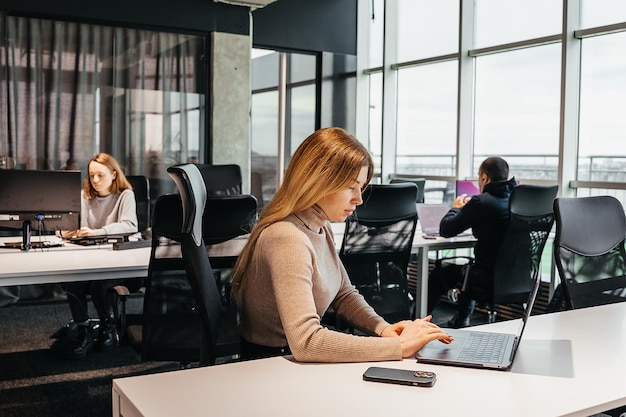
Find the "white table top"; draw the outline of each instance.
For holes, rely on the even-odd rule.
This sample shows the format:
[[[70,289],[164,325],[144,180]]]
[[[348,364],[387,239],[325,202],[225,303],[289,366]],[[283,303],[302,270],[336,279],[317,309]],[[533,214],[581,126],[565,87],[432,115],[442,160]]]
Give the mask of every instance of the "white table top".
[[[359,417],[389,415],[465,416],[586,416],[626,404],[624,377],[626,373],[626,303],[530,317],[515,363],[511,371],[486,370],[419,364],[413,359],[394,362],[342,364],[304,364],[293,362],[288,356],[150,375],[113,380],[113,415],[154,417],[180,415],[192,417],[209,415],[230,416],[259,415],[324,417],[354,415]],[[433,388],[420,388],[362,381],[362,374],[370,365],[406,369],[435,371],[438,381]],[[516,320],[480,326],[483,330],[512,331],[519,322]]]
[[[52,283],[98,279],[113,279],[143,277],[147,276],[150,253],[150,247],[121,250],[113,250],[111,245],[82,246],[73,244],[54,236],[45,236],[41,238],[53,242],[62,242],[64,246],[44,249],[32,249],[28,251],[3,247],[4,242],[21,241],[21,235],[12,237],[0,237],[0,286]],[[456,247],[466,247],[472,244],[473,237],[463,237],[447,239],[425,239],[416,233],[414,244],[414,251],[435,249],[439,247],[451,248]],[[223,245],[215,245],[209,249],[209,256],[220,256],[240,251],[246,241],[245,236]],[[344,223],[333,224],[336,243],[340,249]],[[32,237],[34,242],[41,237]]]
[[[82,246],[64,242],[64,246],[44,249],[33,249],[26,251],[2,247],[3,242],[20,240],[20,237],[2,237],[0,241],[0,286],[52,283],[100,279],[112,279],[146,277],[150,255],[150,247],[121,250],[112,250],[112,244],[93,246]],[[45,236],[48,241],[61,241],[56,236]]]

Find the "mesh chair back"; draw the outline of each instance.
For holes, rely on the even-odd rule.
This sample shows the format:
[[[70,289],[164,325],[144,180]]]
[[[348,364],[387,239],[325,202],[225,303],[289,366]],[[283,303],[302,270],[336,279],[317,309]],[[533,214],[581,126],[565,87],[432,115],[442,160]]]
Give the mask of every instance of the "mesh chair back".
[[[559,198],[554,201],[554,208],[556,219],[556,232],[554,248],[554,259],[558,270],[567,308],[577,308],[626,301],[626,257],[624,243],[626,232],[626,219],[623,207],[618,200],[610,196],[594,196],[575,198]]]
[[[535,280],[539,278],[542,253],[554,223],[554,217],[552,204],[558,190],[558,186],[518,185],[513,191],[509,200],[510,214],[510,220],[494,269],[494,280],[493,293],[477,294],[469,289],[470,295],[481,301],[502,304],[525,303],[534,286]]]
[[[364,203],[356,209],[355,214],[347,220],[340,255],[343,263],[353,284],[357,287],[368,303],[382,316],[390,322],[411,318],[412,301],[407,288],[407,272],[417,219],[416,205],[415,200],[418,187],[412,183],[383,184],[372,184],[363,194]]]

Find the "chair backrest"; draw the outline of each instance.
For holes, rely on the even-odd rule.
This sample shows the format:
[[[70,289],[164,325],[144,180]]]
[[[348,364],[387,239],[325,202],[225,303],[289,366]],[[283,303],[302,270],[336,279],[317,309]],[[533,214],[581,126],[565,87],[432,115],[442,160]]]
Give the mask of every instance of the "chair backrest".
[[[363,204],[357,208],[354,214],[346,220],[346,226],[340,252],[340,257],[353,283],[377,312],[388,320],[396,320],[410,318],[410,303],[407,285],[407,270],[417,221],[416,200],[417,186],[413,183],[398,183],[394,184],[371,184],[363,195]],[[393,305],[383,305],[385,296],[381,293],[387,290],[397,293],[398,297],[393,297]],[[380,299],[380,305],[373,305]]]
[[[424,203],[424,195],[426,179],[422,178],[409,178],[395,177],[389,182],[393,184],[396,183],[402,183],[411,182],[417,185],[416,203]]]
[[[207,197],[203,218],[203,238],[208,251],[211,264],[213,268],[232,268],[247,239],[243,238],[236,241],[234,239],[246,236],[251,230],[256,221],[257,211],[257,199],[251,195],[230,195],[228,196],[211,196]]]
[[[221,297],[212,270],[202,236],[202,220],[207,196],[207,192],[202,175],[195,164],[184,164],[170,167],[166,170],[176,184],[181,198],[182,208],[181,250],[189,282],[193,290],[203,327],[203,333],[200,357],[200,365],[204,366],[214,364],[216,356],[215,350],[221,314]]]
[[[136,208],[138,223],[138,229],[140,232],[146,230],[151,224],[151,208],[150,185],[147,177],[140,175],[128,175],[126,177],[132,186],[134,192],[136,204]]]
[[[240,165],[232,164],[215,165],[211,164],[196,164],[196,165],[204,180],[207,195],[236,195],[242,193],[242,177]]]
[[[554,217],[552,203],[558,191],[558,185],[543,186],[535,185],[519,185],[513,189],[509,202],[510,218],[506,233],[494,267],[494,282],[493,293],[478,294],[477,299],[491,303],[506,304],[523,303],[527,301],[536,279],[539,279],[542,253],[554,223]]]
[[[202,327],[194,294],[188,279],[180,248],[183,212],[181,197],[178,193],[160,196],[155,203],[152,232],[152,249],[144,299],[141,351],[143,360],[174,361],[189,363],[199,361]],[[233,267],[238,255],[246,242],[245,236],[249,233],[256,218],[256,201],[253,196],[245,195],[229,196],[208,196],[203,216],[203,239],[213,269],[228,269]],[[228,303],[227,290],[225,291],[216,350],[217,357],[236,353],[238,349],[238,336],[236,330],[236,309]],[[216,282],[220,283],[218,271],[216,270]]]
[[[177,361],[183,363],[199,362],[202,327],[196,307],[197,303],[190,285],[181,253],[182,227],[183,210],[180,194],[165,194],[158,197],[154,205],[152,228],[152,245],[144,299],[141,332],[141,340],[137,341],[141,346],[142,361]]]
[[[556,217],[556,231],[554,247],[554,258],[559,274],[566,304],[570,308],[578,308],[623,301],[626,301],[626,257],[624,243],[626,232],[626,218],[623,207],[617,199],[611,196],[593,196],[574,198],[557,198],[554,202],[554,209]]]

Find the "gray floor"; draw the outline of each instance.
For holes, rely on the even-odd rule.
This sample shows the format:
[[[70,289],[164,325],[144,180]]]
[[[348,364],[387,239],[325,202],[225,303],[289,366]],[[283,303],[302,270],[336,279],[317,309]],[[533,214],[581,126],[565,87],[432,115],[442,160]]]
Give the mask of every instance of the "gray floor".
[[[62,301],[50,302],[24,302],[0,308],[0,417],[29,416],[49,417],[56,416],[110,417],[112,413],[111,396],[111,382],[113,378],[177,369],[178,363],[143,363],[139,354],[128,345],[107,352],[92,353],[82,360],[68,361],[55,356],[49,348],[53,340],[49,337],[70,319],[70,313],[66,303]],[[130,299],[129,311],[140,309],[141,299]]]

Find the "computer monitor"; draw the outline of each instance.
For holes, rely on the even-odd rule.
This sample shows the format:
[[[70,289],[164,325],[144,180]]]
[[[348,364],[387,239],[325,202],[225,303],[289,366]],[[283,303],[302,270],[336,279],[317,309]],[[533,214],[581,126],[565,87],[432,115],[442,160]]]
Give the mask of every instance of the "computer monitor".
[[[81,171],[9,170],[0,170],[0,228],[17,229],[23,230],[24,226],[29,222],[32,230],[49,231],[78,229],[80,225],[79,215],[81,206]]]

